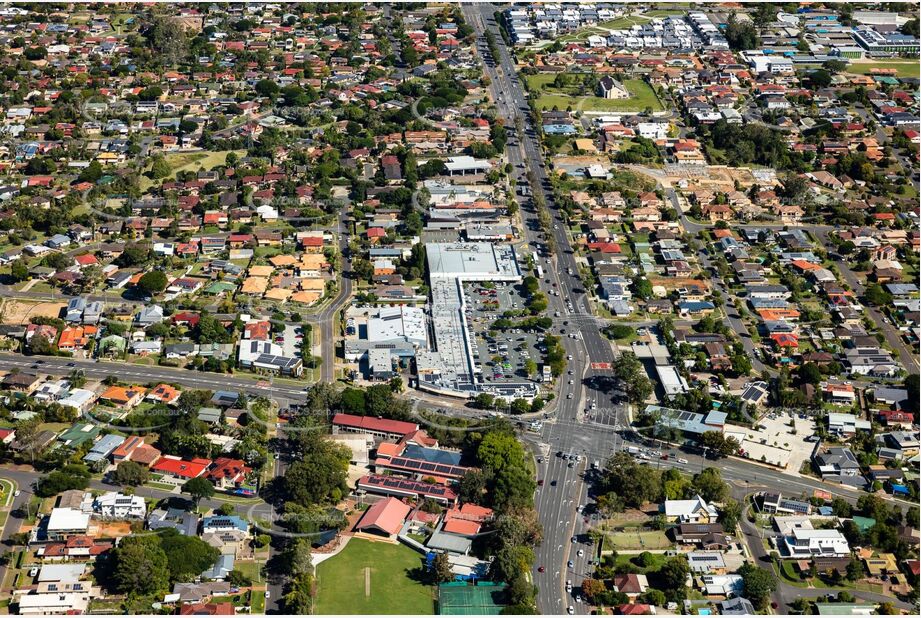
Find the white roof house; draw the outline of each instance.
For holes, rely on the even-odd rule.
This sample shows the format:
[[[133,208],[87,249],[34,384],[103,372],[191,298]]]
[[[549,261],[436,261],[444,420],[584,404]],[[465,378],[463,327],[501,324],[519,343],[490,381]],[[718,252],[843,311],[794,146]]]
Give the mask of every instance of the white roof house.
[[[784,543],[790,557],[795,558],[830,557],[845,557],[850,555],[850,548],[846,539],[838,530],[820,529],[794,528],[788,536],[784,537]]]
[[[829,431],[834,433],[849,434],[854,434],[858,430],[870,431],[871,427],[870,421],[859,419],[856,415],[847,413],[829,413],[828,417]]]
[[[130,518],[144,518],[146,515],[146,503],[142,496],[128,495],[112,491],[114,492],[108,492],[98,497],[94,502],[93,507],[94,511],[98,513],[104,517],[121,519]]]
[[[71,407],[76,409],[82,411],[91,403],[95,400],[96,396],[95,392],[87,389],[74,389],[69,392],[67,396],[57,402],[60,405],[67,407]]]
[[[86,563],[78,563],[76,564],[50,564],[42,566],[39,571],[37,578],[37,582],[54,582],[71,583],[79,581],[83,576],[86,570]]]
[[[472,174],[488,172],[492,167],[491,163],[486,160],[480,160],[468,155],[460,155],[462,156],[449,157],[445,162],[445,166],[449,176]]]
[[[59,538],[61,535],[66,536],[70,534],[85,534],[89,526],[89,522],[90,516],[76,509],[75,508],[53,508],[47,520],[47,533],[49,538]]]
[[[688,500],[666,500],[664,504],[664,512],[666,519],[683,523],[696,523],[700,522],[707,523],[718,518],[718,512],[716,508],[708,503],[698,495],[694,499]]]
[[[24,594],[18,597],[18,614],[23,615],[62,615],[70,613],[84,614],[88,608],[90,597],[87,592],[68,592],[66,593],[54,593]]]

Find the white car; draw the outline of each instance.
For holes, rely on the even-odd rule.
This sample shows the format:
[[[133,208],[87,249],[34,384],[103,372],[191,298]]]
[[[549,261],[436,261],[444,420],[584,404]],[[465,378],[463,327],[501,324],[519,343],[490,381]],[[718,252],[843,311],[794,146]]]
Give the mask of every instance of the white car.
[[[17,497],[21,495],[21,490],[19,490],[17,489],[14,493],[14,497]]]
[[[567,609],[567,611],[569,615],[573,615],[575,613],[574,608],[573,606],[569,606]]]
[[[579,557],[583,557],[584,555],[584,551],[583,549],[579,549],[577,553],[578,558]]]

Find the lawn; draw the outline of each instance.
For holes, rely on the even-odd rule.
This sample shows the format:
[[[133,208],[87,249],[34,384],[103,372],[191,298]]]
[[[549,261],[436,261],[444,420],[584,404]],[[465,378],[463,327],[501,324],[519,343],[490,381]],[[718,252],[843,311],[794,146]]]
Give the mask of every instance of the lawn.
[[[921,65],[915,60],[875,60],[871,62],[862,63],[852,62],[847,67],[846,71],[853,74],[869,74],[872,69],[896,69],[896,73],[898,77],[921,77]]]
[[[617,550],[648,550],[665,549],[671,547],[672,545],[665,533],[661,531],[634,531],[628,532],[624,531],[606,535],[605,548]]]
[[[532,92],[538,95],[537,106],[541,109],[566,109],[570,107],[574,110],[611,112],[620,111],[642,111],[648,107],[660,112],[663,108],[651,87],[641,79],[627,79],[622,82],[632,96],[626,99],[606,99],[595,96],[579,96],[576,88],[557,89],[552,87],[555,75],[542,73],[526,77],[529,88]]]
[[[210,151],[206,152],[194,152],[172,153],[164,155],[165,160],[169,164],[171,171],[169,178],[175,178],[176,173],[182,171],[197,171],[198,169],[209,170],[214,167],[225,163],[227,155],[230,151]],[[145,176],[142,176],[140,182],[142,190],[154,185],[154,182]],[[234,152],[239,156],[245,155],[245,151],[239,150]]]
[[[410,577],[410,572],[421,569],[423,565],[423,556],[404,546],[353,538],[341,553],[319,564],[317,568],[318,591],[316,601],[316,614],[385,614],[430,615],[434,613],[433,589]],[[366,591],[366,569],[370,569],[370,589]]]
[[[634,572],[644,574],[660,570],[666,561],[667,556],[661,553],[655,554],[651,553],[647,555],[649,561],[646,567],[637,565],[639,554],[617,554],[616,565],[623,568],[622,572]]]

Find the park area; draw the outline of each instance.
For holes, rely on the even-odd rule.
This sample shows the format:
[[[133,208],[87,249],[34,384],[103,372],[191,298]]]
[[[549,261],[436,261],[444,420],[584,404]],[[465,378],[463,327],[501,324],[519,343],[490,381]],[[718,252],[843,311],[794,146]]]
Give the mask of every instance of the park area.
[[[647,83],[640,79],[626,79],[621,82],[632,96],[625,99],[607,99],[597,96],[581,87],[579,80],[586,76],[575,74],[566,74],[570,82],[562,88],[553,85],[559,74],[539,73],[525,77],[532,97],[536,97],[537,107],[542,110],[554,109],[590,112],[624,112],[628,111],[639,112],[648,108],[660,112],[663,108],[654,91]]]
[[[352,538],[339,554],[319,564],[316,570],[318,589],[316,604],[316,614],[349,614],[358,615],[381,614],[429,615],[434,613],[434,589],[422,583],[420,576],[424,573],[423,556],[403,545]]]

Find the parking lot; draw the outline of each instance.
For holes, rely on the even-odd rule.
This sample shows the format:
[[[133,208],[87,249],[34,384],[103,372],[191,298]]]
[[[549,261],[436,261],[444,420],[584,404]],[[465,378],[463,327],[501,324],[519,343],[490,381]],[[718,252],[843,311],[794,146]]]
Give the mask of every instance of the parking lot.
[[[736,437],[748,458],[781,467],[790,472],[799,472],[804,462],[809,460],[815,443],[805,440],[814,433],[814,422],[810,417],[803,418],[791,413],[764,415],[753,429],[731,425],[726,425],[725,435]],[[793,420],[794,426],[789,425]]]
[[[536,375],[528,376],[525,365],[529,359],[541,367],[541,355],[535,346],[542,338],[541,334],[528,332],[516,329],[490,331],[491,325],[507,311],[523,311],[525,301],[515,284],[497,282],[488,284],[470,283],[465,285],[468,324],[474,333],[475,359],[481,368],[484,382],[488,384],[500,385],[507,382],[520,382],[524,379],[536,379]]]
[[[286,324],[284,332],[278,335],[283,338],[280,343],[283,349],[283,355],[290,357],[299,357],[301,354],[301,346],[303,339],[300,327],[290,324]]]

